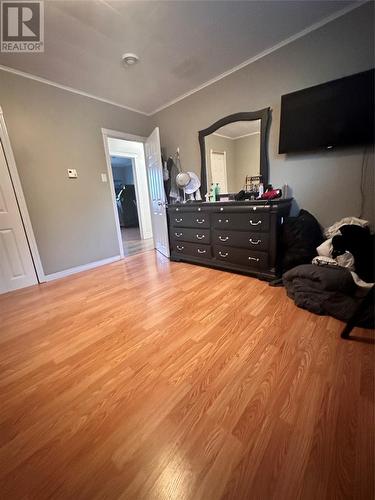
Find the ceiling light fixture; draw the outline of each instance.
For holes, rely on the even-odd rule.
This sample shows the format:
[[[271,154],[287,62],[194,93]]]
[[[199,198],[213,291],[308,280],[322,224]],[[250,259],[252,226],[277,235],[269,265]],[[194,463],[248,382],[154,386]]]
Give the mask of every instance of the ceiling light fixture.
[[[127,66],[131,66],[136,64],[139,60],[139,58],[136,54],[132,53],[125,53],[124,55],[123,53],[122,59],[123,63]]]

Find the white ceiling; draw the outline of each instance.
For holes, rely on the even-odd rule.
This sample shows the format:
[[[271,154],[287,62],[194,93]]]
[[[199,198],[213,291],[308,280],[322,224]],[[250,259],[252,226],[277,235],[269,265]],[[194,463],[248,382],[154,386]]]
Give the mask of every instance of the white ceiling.
[[[236,139],[253,134],[260,133],[260,120],[253,120],[251,121],[239,121],[228,124],[218,129],[214,134],[215,135],[230,139]]]
[[[179,1],[45,0],[45,52],[41,54],[0,54],[0,64],[40,77],[149,114],[224,73],[330,16],[359,2],[352,1],[303,0],[293,1]],[[135,67],[123,68],[120,57],[126,52],[135,52],[141,59]]]

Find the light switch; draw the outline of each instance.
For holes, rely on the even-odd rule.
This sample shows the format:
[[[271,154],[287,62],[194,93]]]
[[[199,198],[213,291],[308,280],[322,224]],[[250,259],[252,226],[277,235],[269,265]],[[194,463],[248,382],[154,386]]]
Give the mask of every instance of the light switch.
[[[68,169],[68,178],[76,178],[78,177],[77,170],[75,169]]]
[[[101,173],[101,179],[103,183],[106,183],[107,181],[107,174],[105,173]]]

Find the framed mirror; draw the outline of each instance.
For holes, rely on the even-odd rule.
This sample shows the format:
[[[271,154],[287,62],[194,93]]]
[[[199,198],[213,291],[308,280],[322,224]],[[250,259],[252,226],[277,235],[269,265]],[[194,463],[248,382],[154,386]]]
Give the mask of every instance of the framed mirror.
[[[203,197],[208,191],[212,183],[219,184],[221,194],[236,194],[250,184],[251,178],[255,179],[260,177],[264,185],[268,184],[268,136],[271,116],[270,107],[261,110],[252,112],[243,112],[230,115],[219,120],[209,127],[199,132],[199,139],[201,154],[201,189]]]

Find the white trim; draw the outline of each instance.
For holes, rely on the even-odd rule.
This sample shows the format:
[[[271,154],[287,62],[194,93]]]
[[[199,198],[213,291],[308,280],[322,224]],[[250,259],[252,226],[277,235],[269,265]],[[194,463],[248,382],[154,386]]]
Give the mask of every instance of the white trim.
[[[0,139],[4,149],[5,155],[8,165],[10,175],[15,192],[16,197],[28,242],[36,273],[39,283],[46,281],[46,279],[40,257],[30,219],[18,172],[16,163],[8,133],[2,108],[0,106]]]
[[[226,194],[228,191],[228,185],[227,166],[227,154],[225,150],[223,151],[216,150],[212,149],[210,149],[210,166],[211,182],[213,182],[212,177],[213,179],[212,170],[212,159],[213,155],[223,155],[224,159],[224,169],[225,183],[226,185],[224,191]]]
[[[118,152],[113,156],[126,158],[131,159],[136,198],[136,204],[139,226],[141,237],[142,239],[146,239],[150,237],[145,235],[143,216],[140,205],[140,198],[138,177],[136,169],[136,164],[138,157],[137,153],[127,152]],[[111,161],[109,162],[111,166],[111,170],[108,174],[110,178],[110,181],[114,187],[114,184]],[[118,220],[118,216],[116,200],[116,194],[115,196],[116,214]],[[121,231],[120,227],[121,243],[123,247]],[[110,161],[111,156],[109,151],[109,159]]]
[[[110,186],[113,210],[121,258],[124,258],[124,251],[121,231],[116,200],[110,155],[108,144],[108,139],[111,138],[141,143],[144,144],[147,138],[140,136],[104,128],[101,129],[103,139],[107,170],[108,180]],[[117,156],[121,156],[131,158],[133,163],[133,168],[137,204],[137,208],[141,237],[144,239],[149,238],[145,230],[143,217],[144,217],[143,211],[139,200],[141,199],[138,178],[138,172],[134,170],[136,167],[135,162],[139,161],[137,154],[129,152],[130,153],[116,153]]]
[[[45,280],[47,282],[62,278],[78,273],[92,269],[97,267],[115,262],[121,260],[121,255],[116,256],[92,262],[61,271],[46,275],[45,276]]]
[[[254,135],[258,135],[261,133],[258,131],[254,132],[235,137],[231,137],[215,132],[212,133],[212,136],[213,135],[227,139],[231,140],[235,140],[243,138]]]
[[[291,36],[271,47],[244,61],[238,65],[226,71],[191,90],[181,95],[156,109],[147,115],[151,116],[173,105],[199,91],[234,73],[279,49],[316,30],[357,8],[369,2],[371,0],[360,0],[328,16],[297,33]]]
[[[108,181],[110,186],[112,205],[117,235],[120,254],[120,257],[123,258],[124,256],[124,252],[120,225],[117,206],[114,185],[110,156],[108,144],[108,137],[110,137],[105,130],[106,129],[101,128],[103,140],[105,156],[108,176]]]
[[[160,106],[151,112],[141,111],[110,100],[79,90],[46,79],[23,71],[6,66],[0,64],[0,70],[34,80],[40,83],[44,83],[63,90],[109,104],[146,116],[152,116],[169,107],[222,79],[258,60],[287,45],[320,28],[359,7],[371,1],[369,0],[359,0],[354,3],[322,19],[284,40],[243,62],[206,82]]]
[[[147,139],[146,137],[135,135],[113,130],[111,129],[102,128],[101,130],[103,135],[104,134],[108,137],[112,138],[121,139],[129,141],[140,142],[145,143]]]
[[[149,113],[123,105],[114,101],[91,94],[62,84],[57,83],[39,76],[34,75],[30,73],[15,69],[4,65],[0,65],[0,70],[14,74],[48,85],[73,93],[92,99],[108,104],[136,113],[144,115],[149,117]]]
[[[133,112],[147,116],[152,116],[163,110],[222,79],[260,59],[310,33],[316,30],[371,1],[372,0],[359,0],[353,3],[313,24],[308,27],[273,46],[244,61],[238,65],[215,77],[209,80],[189,91],[181,95],[150,112],[146,112],[123,105],[111,100],[104,98],[64,85],[52,81],[32,74],[3,65],[0,65],[0,70],[15,74],[45,84],[89,98],[109,104]]]

